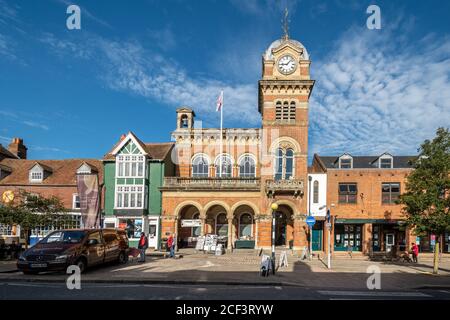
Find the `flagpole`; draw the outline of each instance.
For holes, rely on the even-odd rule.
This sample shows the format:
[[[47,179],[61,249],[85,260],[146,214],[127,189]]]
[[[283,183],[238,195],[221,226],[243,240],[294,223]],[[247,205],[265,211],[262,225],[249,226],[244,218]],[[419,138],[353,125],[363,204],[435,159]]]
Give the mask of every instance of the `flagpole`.
[[[223,155],[222,157],[223,149],[223,89],[221,92],[222,102],[222,104],[220,109],[221,113],[220,128],[220,176],[221,178],[223,174],[222,169],[222,161]]]

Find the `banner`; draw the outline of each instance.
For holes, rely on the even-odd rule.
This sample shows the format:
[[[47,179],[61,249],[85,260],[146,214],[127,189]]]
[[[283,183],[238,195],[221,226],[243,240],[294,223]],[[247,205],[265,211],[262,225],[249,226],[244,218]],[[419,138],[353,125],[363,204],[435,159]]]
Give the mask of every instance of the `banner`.
[[[77,186],[81,212],[82,221],[84,228],[95,228],[100,227],[99,220],[99,195],[98,176],[95,174],[77,174]]]

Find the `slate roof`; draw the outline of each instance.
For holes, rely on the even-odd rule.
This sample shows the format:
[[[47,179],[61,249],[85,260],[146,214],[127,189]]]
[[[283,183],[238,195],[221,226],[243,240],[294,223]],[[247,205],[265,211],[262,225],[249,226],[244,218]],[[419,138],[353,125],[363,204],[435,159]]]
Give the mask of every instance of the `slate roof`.
[[[76,173],[78,168],[85,162],[99,175],[99,183],[103,182],[103,165],[101,160],[91,159],[76,159],[54,160],[33,160],[11,159],[3,159],[0,163],[0,165],[5,166],[11,169],[11,173],[4,178],[0,180],[0,186],[3,185],[71,185],[76,186]],[[29,183],[29,170],[37,163],[51,170],[51,173],[41,182]]]
[[[353,169],[363,169],[378,168],[377,160],[379,159],[380,155],[375,156],[352,156],[353,160]],[[410,160],[414,160],[418,156],[393,156],[393,168],[401,168],[399,169],[408,168],[413,168],[409,163]],[[339,164],[338,160],[340,156],[320,156],[316,154],[315,157],[319,158],[322,163],[326,168],[331,169],[339,169]]]

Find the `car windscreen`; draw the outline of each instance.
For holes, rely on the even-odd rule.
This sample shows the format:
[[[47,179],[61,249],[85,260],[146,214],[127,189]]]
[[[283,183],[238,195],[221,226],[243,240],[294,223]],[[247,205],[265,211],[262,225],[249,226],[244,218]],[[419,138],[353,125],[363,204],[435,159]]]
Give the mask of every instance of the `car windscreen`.
[[[39,243],[79,243],[82,241],[86,234],[84,231],[57,231],[50,234]]]

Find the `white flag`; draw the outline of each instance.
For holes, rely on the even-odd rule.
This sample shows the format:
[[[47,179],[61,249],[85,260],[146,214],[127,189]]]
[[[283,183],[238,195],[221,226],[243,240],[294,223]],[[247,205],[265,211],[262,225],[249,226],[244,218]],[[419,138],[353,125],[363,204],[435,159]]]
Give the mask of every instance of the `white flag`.
[[[221,92],[218,98],[217,97],[216,107],[216,111],[220,111],[223,105],[223,91],[221,91]]]

